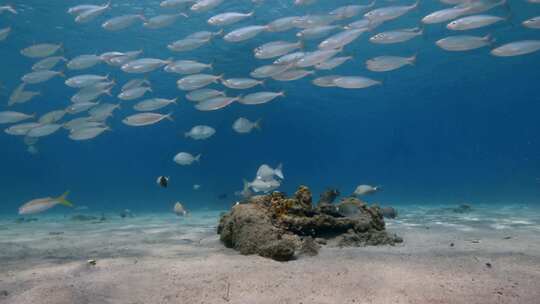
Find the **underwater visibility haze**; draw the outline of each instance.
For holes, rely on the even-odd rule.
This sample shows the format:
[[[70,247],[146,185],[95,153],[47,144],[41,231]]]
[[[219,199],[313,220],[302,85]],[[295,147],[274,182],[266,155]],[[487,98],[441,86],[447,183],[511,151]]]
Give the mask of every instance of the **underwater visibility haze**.
[[[61,248],[70,248],[69,242],[85,235],[86,243],[75,245],[63,259],[74,262],[122,256],[161,256],[183,258],[176,247],[156,254],[140,231],[162,236],[159,242],[192,247],[191,254],[209,257],[223,249],[215,234],[220,212],[255,195],[281,191],[292,196],[301,184],[309,186],[315,200],[328,189],[338,189],[343,199],[352,195],[368,202],[397,208],[398,218],[385,220],[389,230],[404,238],[394,250],[384,246],[367,250],[368,257],[399,249],[403,254],[447,251],[455,242],[466,257],[479,256],[474,250],[490,252],[486,258],[522,248],[533,266],[539,259],[537,246],[503,243],[500,239],[522,233],[521,242],[532,242],[540,227],[540,85],[540,2],[536,0],[330,0],[162,0],[61,1],[15,0],[0,4],[0,128],[0,214],[0,255],[6,262],[0,272],[25,271],[24,260],[33,268],[57,259],[59,252],[43,244],[63,241]],[[24,303],[39,298],[39,291],[23,292],[29,283],[23,275],[0,280],[0,303]],[[502,297],[502,303],[533,303],[535,284],[520,273],[514,279],[521,283],[521,302]],[[447,303],[492,299],[480,293],[473,286]],[[308,303],[347,303],[350,289],[334,300],[315,297]],[[226,296],[208,300],[208,304],[234,299],[234,280],[231,274]],[[290,303],[308,296],[300,295],[288,299],[261,297],[261,303]],[[111,232],[119,248],[99,244],[99,235]],[[145,298],[118,299],[112,294],[101,295],[113,303],[137,303]],[[70,298],[59,293],[56,303],[77,303],[80,295],[75,291]],[[434,303],[414,293],[400,303]],[[254,262],[249,271],[272,272],[264,262]],[[487,244],[473,241],[494,238],[498,245],[481,249],[469,247]],[[351,256],[362,257],[363,252],[331,253],[352,263]],[[244,289],[235,303],[255,303]],[[121,238],[126,224],[135,230],[128,241]],[[485,280],[490,289],[500,282],[497,277]],[[295,267],[292,275],[305,269],[302,258]],[[378,261],[384,265],[395,263],[390,257]],[[326,268],[340,267],[338,257]],[[194,290],[185,303],[198,299]],[[188,262],[181,271],[195,271]],[[95,297],[89,303],[110,303]],[[227,252],[232,264],[241,262]],[[174,231],[183,231],[182,237],[173,237]],[[160,288],[147,285],[150,294]],[[540,277],[537,265],[532,276]]]

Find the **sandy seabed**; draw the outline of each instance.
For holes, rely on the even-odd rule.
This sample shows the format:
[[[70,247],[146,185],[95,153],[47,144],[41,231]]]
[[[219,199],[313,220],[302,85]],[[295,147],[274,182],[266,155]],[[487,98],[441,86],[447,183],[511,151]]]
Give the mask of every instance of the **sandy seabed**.
[[[387,221],[388,229],[402,236],[406,242],[396,247],[323,248],[318,256],[301,258],[291,262],[282,263],[256,256],[242,256],[222,246],[215,232],[219,212],[199,212],[186,219],[167,214],[143,214],[124,219],[112,214],[103,223],[71,221],[70,216],[45,216],[34,222],[16,224],[13,217],[0,219],[0,303],[27,304],[84,304],[120,303],[125,304],[194,303],[238,303],[255,304],[278,303],[314,304],[331,303],[461,303],[465,304],[540,303],[540,211],[518,206],[495,211],[479,208],[470,213],[456,214],[444,208],[414,206],[401,211],[400,219]],[[96,259],[96,266],[88,265],[87,259]]]

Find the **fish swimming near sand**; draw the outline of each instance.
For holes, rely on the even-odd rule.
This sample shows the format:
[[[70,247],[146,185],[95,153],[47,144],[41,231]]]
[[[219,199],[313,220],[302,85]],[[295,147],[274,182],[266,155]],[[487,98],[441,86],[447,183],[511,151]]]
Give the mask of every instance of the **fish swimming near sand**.
[[[67,191],[59,197],[55,198],[50,197],[37,199],[32,200],[26,203],[19,208],[19,215],[35,214],[43,212],[56,206],[57,205],[61,205],[69,207],[73,207],[73,204],[67,200],[67,196],[69,195],[69,191]]]
[[[367,195],[376,193],[377,192],[380,190],[380,187],[367,185],[358,185],[354,192],[354,195],[359,196]]]
[[[174,210],[173,208],[174,213],[178,216],[185,216],[189,213],[188,212],[183,206],[180,202],[177,202],[174,206]]]

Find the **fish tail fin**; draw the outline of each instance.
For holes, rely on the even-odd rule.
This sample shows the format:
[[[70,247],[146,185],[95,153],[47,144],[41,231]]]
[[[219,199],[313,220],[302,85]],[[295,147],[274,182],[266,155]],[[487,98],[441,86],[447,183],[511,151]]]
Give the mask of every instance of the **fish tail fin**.
[[[244,178],[243,181],[243,189],[245,190],[249,189],[250,185],[249,181]]]
[[[413,8],[413,9],[417,9],[419,6],[421,1],[419,0],[418,0],[414,3]]]
[[[514,15],[508,2],[505,2],[504,6],[503,6],[506,11],[507,11],[507,15],[504,18],[504,20],[508,22],[513,29],[515,26],[514,19]]]
[[[201,159],[202,154],[199,154],[195,157],[195,161],[200,162],[200,157]]]
[[[61,195],[61,196],[57,198],[58,202],[62,205],[69,207],[73,207],[73,204],[69,201],[67,200],[67,196],[68,196],[70,192],[69,190],[65,192]]]
[[[149,80],[149,74],[145,74],[143,80],[143,84],[145,84],[149,86],[151,85],[150,81]],[[171,59],[173,58],[168,58]]]
[[[496,41],[496,37],[495,39],[491,33],[483,37],[483,41],[484,40],[490,44],[494,44]]]
[[[189,18],[189,15],[186,13],[182,12],[178,15],[185,17],[185,18]]]
[[[262,119],[258,119],[254,124],[254,128],[258,129],[256,130],[261,130],[261,125]]]
[[[172,122],[174,122],[174,118],[172,116],[173,113],[172,112],[168,114],[164,117],[167,119],[171,121]]]
[[[220,29],[220,30],[212,34],[214,35],[211,36],[219,37],[223,35],[224,34],[224,30],[222,29]]]
[[[8,5],[7,8],[7,10],[13,14],[18,14],[18,12],[12,5]]]
[[[414,55],[408,58],[409,64],[415,66],[413,65],[417,65],[416,64],[418,53],[415,53]]]
[[[284,179],[283,170],[283,165],[281,162],[274,171],[274,174],[280,178],[280,179]]]
[[[512,14],[511,7],[508,2],[509,1],[503,0],[502,0],[502,4],[503,8],[507,11],[509,15],[507,16],[511,16]]]
[[[304,51],[306,46],[304,45],[306,44],[305,40],[301,39],[299,39],[299,49],[302,51]]]
[[[286,97],[286,92],[285,91],[281,91],[280,93],[279,91],[279,96]]]
[[[387,75],[384,75],[382,80],[376,82],[378,82],[378,85],[382,86],[384,89],[387,78]]]
[[[178,99],[180,98],[176,97],[178,98],[173,99],[172,103],[175,103],[173,104],[178,105]]]

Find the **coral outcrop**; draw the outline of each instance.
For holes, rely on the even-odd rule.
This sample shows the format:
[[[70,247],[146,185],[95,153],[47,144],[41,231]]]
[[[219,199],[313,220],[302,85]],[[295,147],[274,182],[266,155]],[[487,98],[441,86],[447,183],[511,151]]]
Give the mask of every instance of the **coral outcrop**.
[[[223,214],[218,225],[218,233],[225,246],[236,250],[245,255],[254,254],[280,261],[287,261],[293,259],[297,256],[312,256],[317,254],[321,244],[333,246],[393,245],[402,241],[402,239],[386,231],[382,211],[377,205],[371,206],[353,197],[344,198],[337,204],[331,204],[339,192],[332,189],[332,193],[323,194],[322,198],[317,207],[313,207],[311,190],[305,186],[301,186],[291,198],[280,192],[275,192],[268,195],[255,196],[241,203],[237,203],[230,212]]]

